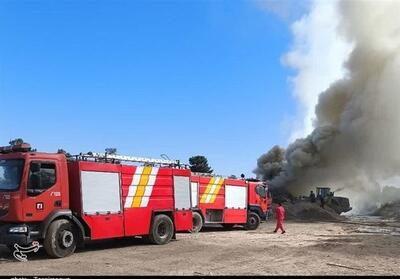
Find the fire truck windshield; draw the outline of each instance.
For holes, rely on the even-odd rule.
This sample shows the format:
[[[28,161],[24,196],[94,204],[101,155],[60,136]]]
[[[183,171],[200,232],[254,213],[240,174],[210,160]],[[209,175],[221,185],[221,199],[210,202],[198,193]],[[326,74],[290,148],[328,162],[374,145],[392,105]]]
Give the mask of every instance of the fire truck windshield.
[[[23,171],[24,164],[24,160],[20,159],[8,159],[4,160],[0,160],[0,191],[13,191],[18,189],[21,179]]]
[[[265,187],[261,185],[257,185],[255,189],[256,193],[260,196],[264,198],[266,198],[267,194],[266,192],[266,188]]]

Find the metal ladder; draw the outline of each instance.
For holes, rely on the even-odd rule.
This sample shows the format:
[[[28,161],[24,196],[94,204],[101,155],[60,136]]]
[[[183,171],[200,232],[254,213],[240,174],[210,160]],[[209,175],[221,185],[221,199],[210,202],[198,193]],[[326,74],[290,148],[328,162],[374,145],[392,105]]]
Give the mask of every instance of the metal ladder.
[[[181,164],[179,160],[174,160],[160,159],[141,157],[121,155],[104,153],[89,152],[84,154],[82,153],[78,155],[72,156],[70,157],[76,157],[77,160],[81,159],[82,160],[93,159],[96,161],[103,161],[107,162],[110,161],[115,163],[115,161],[120,161],[131,162],[142,163],[150,165],[167,165],[177,167],[186,167],[186,164]]]

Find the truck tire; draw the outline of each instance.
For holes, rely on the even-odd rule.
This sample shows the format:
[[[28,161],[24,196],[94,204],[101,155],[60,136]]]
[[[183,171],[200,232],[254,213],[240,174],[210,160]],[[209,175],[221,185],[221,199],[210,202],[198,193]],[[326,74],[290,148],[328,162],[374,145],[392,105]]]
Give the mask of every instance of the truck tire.
[[[56,220],[50,224],[46,236],[44,240],[44,247],[47,253],[50,257],[57,258],[61,258],[66,257],[72,254],[75,250],[77,245],[78,235],[75,228],[73,224],[67,220],[62,219],[60,220]]]
[[[151,243],[159,245],[163,245],[169,242],[172,238],[174,234],[174,225],[171,219],[171,218],[166,215],[162,214],[154,216],[153,223],[152,222],[151,230],[149,235],[149,239]]]
[[[245,229],[248,230],[255,230],[257,229],[259,225],[261,220],[257,213],[251,212],[249,212],[246,225],[245,224]]]
[[[203,225],[203,220],[201,215],[197,212],[194,212],[192,213],[193,217],[193,226],[191,232],[193,233],[197,233],[202,229]]]

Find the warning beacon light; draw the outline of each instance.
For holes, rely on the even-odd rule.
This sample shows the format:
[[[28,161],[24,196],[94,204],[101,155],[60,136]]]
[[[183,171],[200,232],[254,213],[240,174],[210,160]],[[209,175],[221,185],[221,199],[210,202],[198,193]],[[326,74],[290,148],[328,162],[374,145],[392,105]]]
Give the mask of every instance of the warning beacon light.
[[[7,146],[0,147],[0,153],[3,154],[15,152],[27,152],[31,151],[31,145],[27,143],[22,143],[20,144],[19,144]]]

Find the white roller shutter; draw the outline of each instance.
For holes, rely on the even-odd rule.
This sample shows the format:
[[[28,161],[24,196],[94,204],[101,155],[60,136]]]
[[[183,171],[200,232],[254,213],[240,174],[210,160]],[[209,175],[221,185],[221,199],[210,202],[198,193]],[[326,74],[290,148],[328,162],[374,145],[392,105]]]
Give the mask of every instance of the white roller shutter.
[[[121,211],[120,186],[120,178],[119,173],[100,172],[86,171],[81,171],[81,176],[82,198],[83,209],[84,213],[92,214],[99,213],[105,213],[109,212],[114,213]]]
[[[225,207],[229,208],[240,209],[246,209],[247,201],[247,187],[239,186],[225,185]]]
[[[179,176],[174,176],[174,192],[175,208],[179,210],[186,209],[190,209],[191,207],[191,200],[190,181],[189,177]]]

